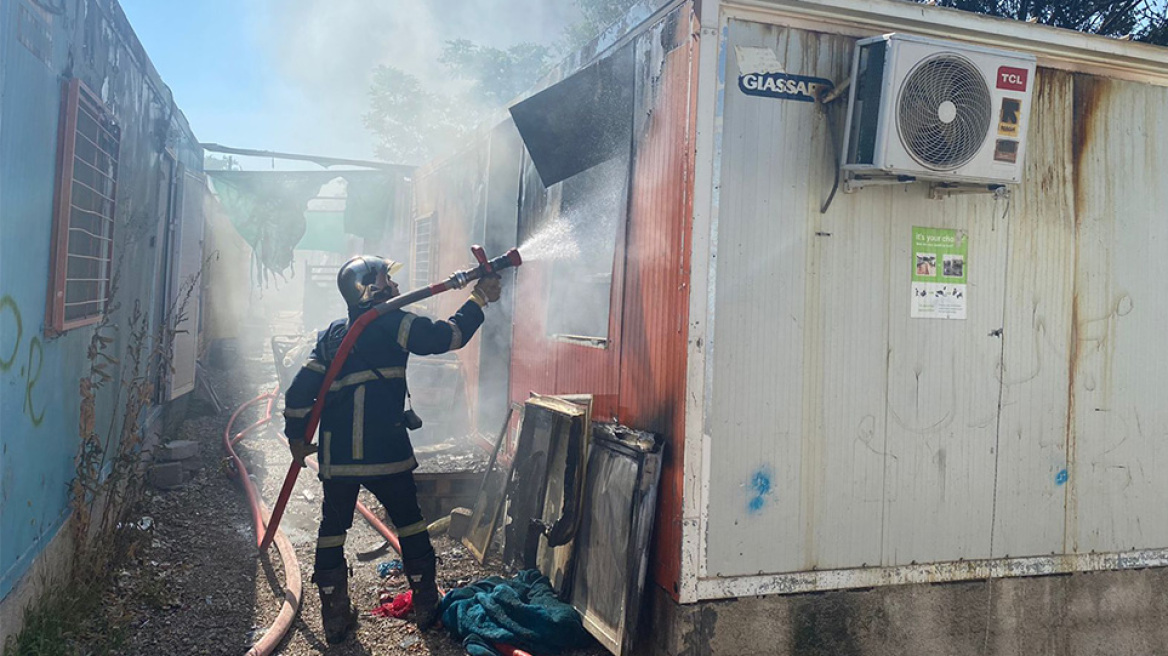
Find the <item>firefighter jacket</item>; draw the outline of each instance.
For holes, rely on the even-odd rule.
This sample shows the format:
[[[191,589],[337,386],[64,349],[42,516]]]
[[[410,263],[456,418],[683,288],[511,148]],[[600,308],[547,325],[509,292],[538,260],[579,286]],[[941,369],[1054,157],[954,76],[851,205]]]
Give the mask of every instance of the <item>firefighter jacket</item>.
[[[357,481],[382,477],[413,470],[417,465],[404,421],[404,410],[407,391],[406,364],[410,353],[420,355],[439,354],[459,348],[469,340],[484,320],[483,309],[473,296],[447,321],[436,321],[401,310],[387,313],[366,326],[328,391],[319,427],[319,475],[321,479]],[[348,330],[350,320],[334,321],[320,336],[310,358],[296,375],[285,396],[285,434],[289,440],[304,439],[309,417],[326,372]]]

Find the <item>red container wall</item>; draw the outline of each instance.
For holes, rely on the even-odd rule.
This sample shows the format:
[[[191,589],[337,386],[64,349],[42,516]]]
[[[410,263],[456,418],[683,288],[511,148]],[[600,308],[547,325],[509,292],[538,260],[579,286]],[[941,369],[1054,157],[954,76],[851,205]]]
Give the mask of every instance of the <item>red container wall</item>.
[[[431,255],[431,282],[443,279],[455,271],[469,268],[475,261],[468,248],[482,238],[476,235],[476,211],[481,204],[487,173],[486,156],[488,144],[484,138],[447,159],[419,170],[415,179],[415,218],[432,214],[433,251]],[[465,398],[469,402],[458,406],[466,409],[468,430],[475,425],[474,402],[478,373],[480,350],[480,339],[472,339],[456,353],[466,381]],[[436,319],[444,319],[452,315],[467,299],[469,291],[454,290],[425,301],[416,309]]]
[[[547,329],[551,263],[532,259],[519,268],[515,277],[509,389],[511,401],[521,402],[531,394],[592,394],[594,420],[612,421],[661,434],[666,442],[652,558],[652,578],[676,597],[680,563],[690,239],[697,42],[691,6],[687,3],[635,38],[636,79],[633,142],[628,184],[627,222],[618,231],[610,298],[608,336],[603,348],[549,338]],[[470,263],[467,246],[483,237],[486,212],[502,212],[506,203],[485,201],[493,157],[523,158],[519,188],[519,240],[547,214],[549,202],[559,204],[558,189],[546,190],[529,158],[482,143],[417,173],[414,216],[434,213],[434,277],[443,276]],[[500,383],[478,379],[479,339],[458,353],[467,374],[468,399],[479,399],[478,386]],[[449,316],[466,297],[453,291],[428,303],[439,317]],[[498,309],[487,321],[500,319]]]
[[[617,240],[608,343],[603,349],[555,341],[547,338],[548,268],[541,262],[526,263],[519,272],[512,361],[512,399],[520,402],[531,392],[546,394],[585,393],[595,395],[594,419],[614,419],[633,428],[659,432],[667,441],[658,507],[652,567],[654,581],[676,597],[680,560],[687,327],[689,295],[689,250],[693,156],[692,140],[696,81],[696,33],[687,4],[639,37],[637,44],[637,91],[635,136],[627,227]],[[546,195],[532,166],[528,165],[523,211],[528,215],[542,211]]]
[[[692,124],[696,108],[696,39],[692,39],[688,11],[675,26],[667,22],[663,29],[675,31],[644,45],[658,50],[663,42],[677,46],[665,55],[661,69],[651,66],[640,72],[638,80],[650,94],[639,94],[649,106],[638,114],[649,117],[636,149],[632,186],[631,218],[628,229],[623,320],[619,418],[625,425],[661,433],[666,439],[651,566],[655,582],[676,596],[680,565],[686,373],[686,352],[689,296],[692,201],[691,186],[693,166]]]

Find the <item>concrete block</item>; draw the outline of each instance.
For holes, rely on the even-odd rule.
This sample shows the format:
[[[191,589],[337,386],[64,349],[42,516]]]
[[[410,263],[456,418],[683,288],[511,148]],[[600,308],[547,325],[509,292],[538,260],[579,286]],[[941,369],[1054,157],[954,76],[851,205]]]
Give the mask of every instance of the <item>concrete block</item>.
[[[169,462],[156,464],[150,469],[149,476],[150,483],[160,489],[170,489],[181,486],[184,481],[184,470],[182,462]]]
[[[465,508],[454,508],[450,514],[450,524],[448,529],[448,533],[451,538],[455,540],[461,540],[465,535],[469,527],[472,510]]]
[[[169,442],[161,446],[158,451],[157,460],[164,461],[175,461],[193,458],[198,455],[199,445],[197,442],[190,440],[178,440]]]

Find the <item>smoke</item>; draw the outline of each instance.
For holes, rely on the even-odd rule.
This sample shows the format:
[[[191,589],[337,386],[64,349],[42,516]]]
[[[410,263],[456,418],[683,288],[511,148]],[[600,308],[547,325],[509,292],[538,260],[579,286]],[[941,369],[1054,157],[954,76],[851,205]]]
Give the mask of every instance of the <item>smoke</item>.
[[[624,224],[629,167],[627,151],[623,156],[616,157],[572,177],[549,190],[549,206],[555,208],[519,250],[526,260],[539,263],[549,271],[549,304],[546,329],[549,335],[606,339],[608,335],[614,257],[619,236],[617,227]],[[553,201],[557,195],[559,199],[558,207]]]
[[[428,91],[448,94],[465,88],[467,81],[455,78],[438,60],[447,41],[461,37],[486,46],[505,48],[524,42],[549,45],[561,37],[566,27],[580,18],[572,3],[537,0],[446,0],[439,2],[344,0],[264,0],[257,14],[259,50],[268,54],[283,80],[276,87],[280,105],[288,109],[273,118],[299,149],[342,157],[368,158],[373,155],[374,138],[364,127],[362,117],[368,109],[368,94],[374,69],[381,65],[397,68],[417,77]]]

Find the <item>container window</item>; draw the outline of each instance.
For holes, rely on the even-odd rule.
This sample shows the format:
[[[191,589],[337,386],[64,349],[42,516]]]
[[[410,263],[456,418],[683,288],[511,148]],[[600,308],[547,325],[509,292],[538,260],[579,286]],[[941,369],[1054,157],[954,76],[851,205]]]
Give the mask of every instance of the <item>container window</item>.
[[[432,235],[435,216],[431,213],[414,219],[414,234],[412,260],[412,280],[414,288],[431,285],[432,270],[431,263],[433,251],[432,247],[433,243]]]
[[[105,313],[109,299],[114,235],[120,130],[100,99],[75,78],[65,85],[60,133],[52,259],[52,283],[47,314],[50,331],[60,332],[96,322]]]
[[[551,220],[560,223],[556,233],[562,233],[563,240],[558,255],[552,262],[552,274],[550,279],[547,328],[549,335],[601,346],[609,336],[610,309],[615,255],[621,227],[625,226],[628,159],[627,150],[625,155],[607,161],[562,182],[559,216]]]

